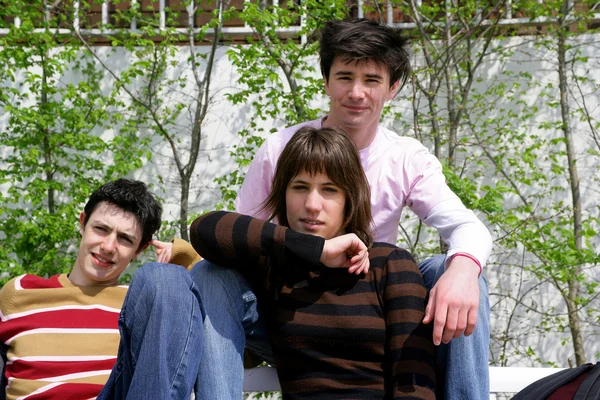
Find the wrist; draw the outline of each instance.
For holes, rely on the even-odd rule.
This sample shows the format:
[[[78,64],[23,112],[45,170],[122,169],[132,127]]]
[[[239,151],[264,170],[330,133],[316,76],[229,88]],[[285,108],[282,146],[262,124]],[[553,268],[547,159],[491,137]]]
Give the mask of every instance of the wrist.
[[[463,258],[471,260],[474,265],[476,270],[478,274],[478,276],[481,275],[482,270],[482,266],[480,262],[473,256],[467,253],[456,253],[451,256],[448,266],[449,265],[456,259],[454,258]]]

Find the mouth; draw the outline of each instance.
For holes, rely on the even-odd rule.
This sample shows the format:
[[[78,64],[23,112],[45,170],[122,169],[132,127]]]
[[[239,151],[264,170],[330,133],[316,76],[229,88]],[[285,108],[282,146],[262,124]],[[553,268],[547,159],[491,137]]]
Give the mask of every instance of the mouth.
[[[349,105],[345,105],[345,106],[349,111],[356,112],[362,112],[368,110],[368,107],[362,106]]]
[[[316,229],[324,225],[324,222],[318,220],[302,218],[299,220],[304,224],[305,228],[311,230]]]
[[[96,265],[101,268],[108,268],[115,264],[115,262],[108,258],[104,257],[101,255],[97,253],[92,252],[91,255],[95,265]]]

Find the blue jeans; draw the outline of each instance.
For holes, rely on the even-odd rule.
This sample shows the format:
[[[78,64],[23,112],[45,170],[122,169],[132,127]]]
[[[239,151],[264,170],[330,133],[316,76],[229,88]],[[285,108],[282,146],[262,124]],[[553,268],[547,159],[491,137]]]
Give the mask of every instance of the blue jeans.
[[[200,294],[189,273],[183,267],[169,264],[151,263],[145,265],[135,273],[124,302],[119,319],[119,328],[121,336],[117,361],[106,384],[97,399],[189,399],[202,360],[203,342],[203,331],[198,328],[202,326],[203,310]]]
[[[246,345],[254,354],[273,364],[273,357],[264,322],[258,311],[257,299],[245,278],[235,270],[224,268],[204,260],[196,264],[191,271],[191,275],[202,296],[205,311],[203,331],[204,335],[204,343],[202,365],[198,373],[196,385],[196,399],[229,400],[242,398],[243,380],[243,356]]]
[[[477,323],[473,334],[452,339],[450,343],[435,347],[438,398],[450,400],[471,400],[489,399],[489,373],[490,311],[487,282],[482,274],[479,279],[480,294]],[[429,291],[435,285],[445,270],[445,256],[441,255],[424,260],[418,265],[423,275],[425,283]]]
[[[243,378],[243,359],[244,347],[248,347],[254,353],[268,362],[273,360],[272,351],[267,338],[264,321],[259,312],[256,298],[247,281],[236,271],[218,266],[207,261],[201,261],[192,268],[191,274],[202,296],[205,311],[203,363],[196,384],[196,399],[230,400],[242,398]],[[443,344],[436,348],[436,368],[438,372],[440,398],[451,400],[489,399],[489,382],[488,365],[489,343],[489,308],[487,284],[482,276],[479,281],[480,285],[480,303],[476,329],[472,335],[452,340],[447,346]],[[445,256],[437,256],[418,264],[423,274],[426,286],[431,289],[445,270]]]

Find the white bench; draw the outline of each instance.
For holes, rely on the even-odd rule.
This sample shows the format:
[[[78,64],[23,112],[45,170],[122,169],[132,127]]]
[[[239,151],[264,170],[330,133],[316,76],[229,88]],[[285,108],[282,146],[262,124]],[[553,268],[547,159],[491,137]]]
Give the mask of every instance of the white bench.
[[[516,393],[535,381],[559,371],[563,368],[535,368],[513,367],[490,367],[490,400],[496,399],[496,393]],[[245,370],[244,385],[244,392],[280,391],[280,388],[275,368],[263,367],[259,367]]]

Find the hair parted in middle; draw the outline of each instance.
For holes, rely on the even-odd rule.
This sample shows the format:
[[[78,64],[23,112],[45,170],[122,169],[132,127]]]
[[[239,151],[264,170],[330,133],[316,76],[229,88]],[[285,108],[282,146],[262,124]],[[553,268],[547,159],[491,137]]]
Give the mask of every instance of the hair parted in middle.
[[[345,204],[343,228],[346,233],[355,233],[369,248],[373,242],[371,226],[372,221],[370,199],[370,189],[367,178],[362,167],[357,147],[352,140],[343,130],[336,128],[321,128],[303,127],[295,133],[285,147],[278,160],[270,194],[263,204],[262,209],[267,210],[270,215],[269,219],[277,218],[279,224],[289,227],[286,209],[286,191],[289,183],[303,170],[312,175],[319,173],[327,175],[330,180],[344,192],[345,198]]]

